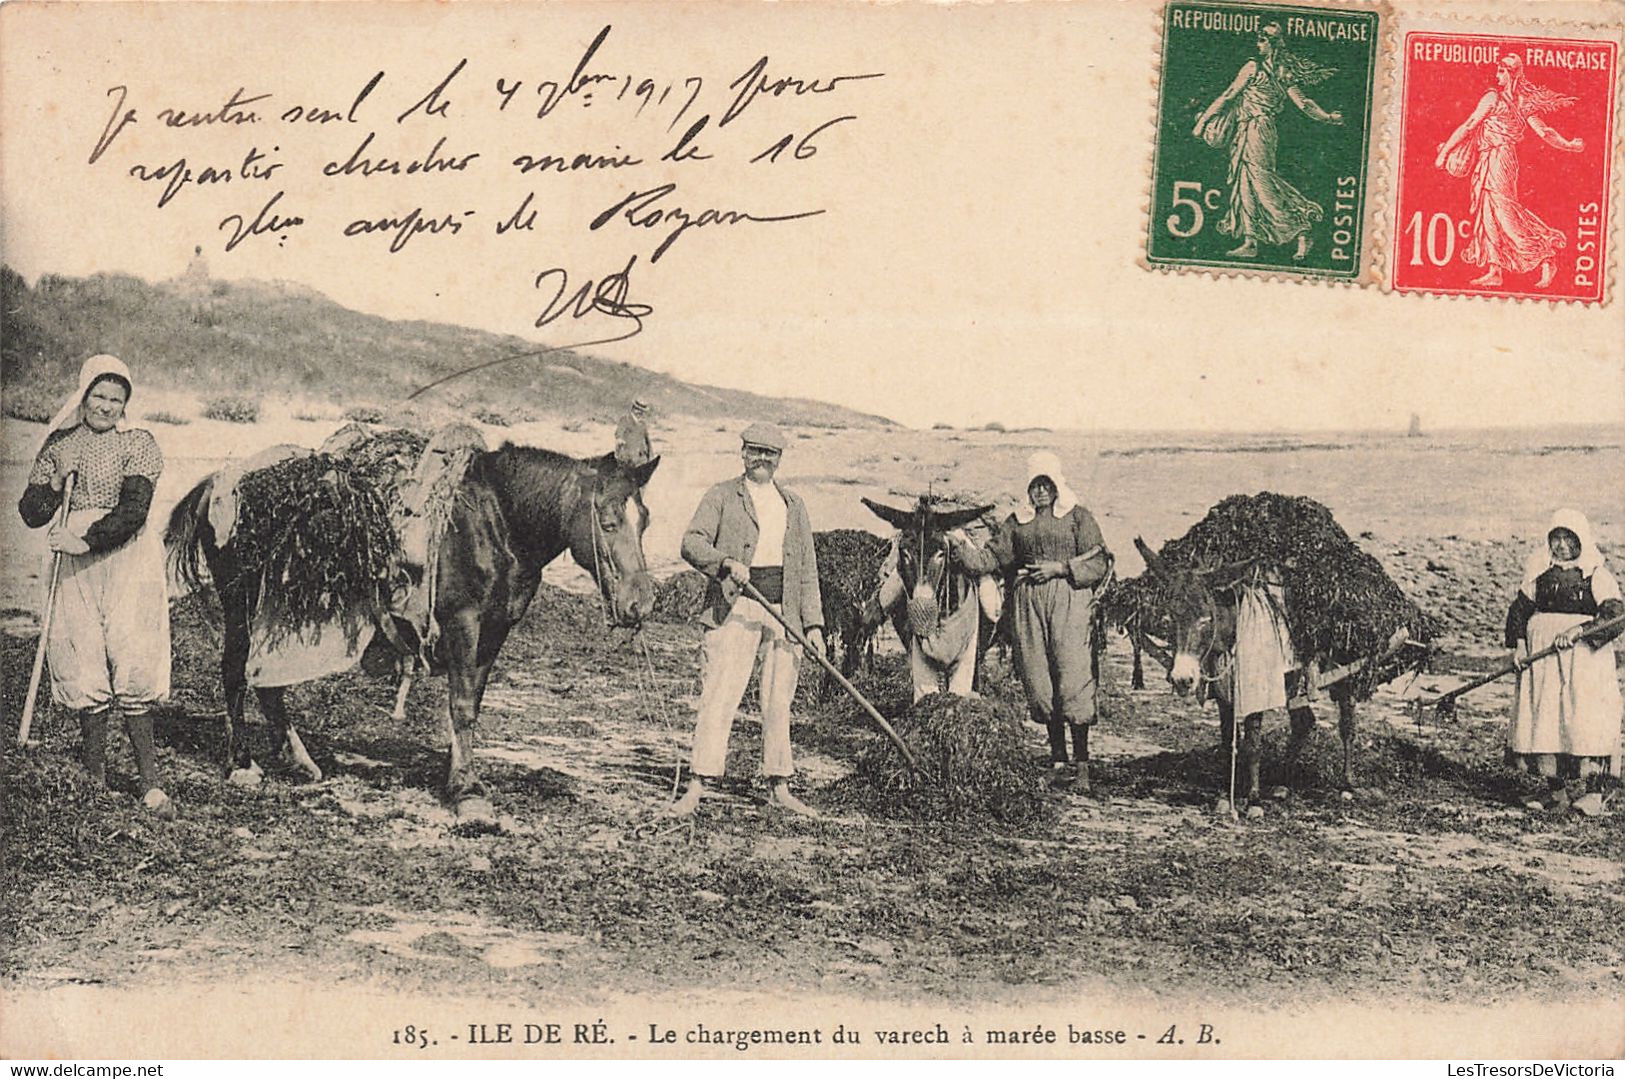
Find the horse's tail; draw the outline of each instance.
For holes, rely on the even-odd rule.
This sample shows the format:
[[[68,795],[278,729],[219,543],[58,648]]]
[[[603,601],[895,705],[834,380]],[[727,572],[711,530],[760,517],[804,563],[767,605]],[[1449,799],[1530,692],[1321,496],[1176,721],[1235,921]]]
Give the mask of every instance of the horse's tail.
[[[206,540],[199,529],[208,526],[208,513],[213,477],[208,477],[201,481],[179,501],[171,512],[164,535],[169,571],[173,579],[191,591],[202,587],[206,570],[204,545],[213,541],[212,527]]]

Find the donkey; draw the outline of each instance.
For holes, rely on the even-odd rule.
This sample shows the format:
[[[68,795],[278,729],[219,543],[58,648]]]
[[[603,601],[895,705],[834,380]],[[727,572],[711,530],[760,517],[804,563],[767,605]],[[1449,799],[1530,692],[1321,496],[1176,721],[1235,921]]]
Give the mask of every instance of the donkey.
[[[1204,693],[1210,686],[1219,712],[1221,740],[1225,749],[1227,767],[1235,767],[1235,706],[1231,679],[1236,649],[1238,603],[1256,560],[1209,568],[1176,568],[1168,565],[1137,536],[1134,543],[1160,588],[1171,633],[1169,682],[1177,695],[1184,696],[1197,686]],[[1317,719],[1300,695],[1307,687],[1302,669],[1287,672],[1284,687],[1289,704],[1290,734],[1283,769],[1290,779]],[[1340,787],[1345,798],[1352,796],[1352,758],[1356,727],[1356,703],[1349,682],[1339,682],[1327,688],[1337,706],[1343,751]],[[1261,817],[1260,769],[1262,712],[1243,716],[1247,814]],[[1285,787],[1276,789],[1277,796],[1285,796]]]
[[[936,509],[928,497],[920,496],[913,507],[904,510],[863,498],[863,505],[897,530],[897,576],[902,586],[900,598],[891,605],[894,626],[910,657],[916,698],[937,689],[943,682],[973,690],[979,687],[981,659],[991,641],[993,625],[979,613],[978,579],[952,564],[941,545],[946,533],[974,522],[992,510],[992,505],[958,509]],[[968,657],[953,647],[944,655],[922,637],[938,623],[938,618],[965,609],[966,603],[978,609],[976,616],[964,615],[975,634],[976,649]],[[963,663],[970,662],[969,673],[962,671]]]
[[[434,613],[441,630],[427,657],[431,670],[448,674],[451,738],[444,793],[462,821],[478,825],[494,822],[494,810],[474,764],[473,737],[489,672],[511,628],[522,618],[536,594],[543,568],[566,550],[594,576],[611,624],[634,629],[653,611],[655,589],[641,544],[649,515],[636,495],[648,483],[660,458],[628,470],[611,455],[586,459],[511,444],[476,455],[465,474],[438,553]],[[233,543],[218,544],[208,516],[213,476],[195,486],[172,510],[164,540],[177,578],[196,587],[206,564],[222,604],[226,624],[221,669],[226,701],[227,773],[254,768],[242,731],[252,617],[261,585],[241,572]],[[322,773],[305,751],[287,712],[284,687],[256,687],[260,708],[270,723],[272,748],[317,781]],[[380,610],[380,628],[398,639],[409,627]]]
[[[865,617],[865,605],[880,587],[890,542],[869,532],[856,529],[835,529],[813,533],[824,621],[827,657],[832,663],[838,660],[841,674],[850,680],[864,664],[872,667],[874,635],[879,622]],[[821,695],[826,697],[837,688],[826,672]]]

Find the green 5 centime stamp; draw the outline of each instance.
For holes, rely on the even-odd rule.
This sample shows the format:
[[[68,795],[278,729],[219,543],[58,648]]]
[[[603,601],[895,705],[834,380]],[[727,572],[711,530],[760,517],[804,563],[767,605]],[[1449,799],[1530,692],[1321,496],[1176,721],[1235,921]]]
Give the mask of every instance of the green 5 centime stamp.
[[[1288,5],[1172,1],[1164,9],[1158,112],[1146,254],[1149,265],[1363,280],[1369,260],[1367,222],[1379,15],[1377,10]]]

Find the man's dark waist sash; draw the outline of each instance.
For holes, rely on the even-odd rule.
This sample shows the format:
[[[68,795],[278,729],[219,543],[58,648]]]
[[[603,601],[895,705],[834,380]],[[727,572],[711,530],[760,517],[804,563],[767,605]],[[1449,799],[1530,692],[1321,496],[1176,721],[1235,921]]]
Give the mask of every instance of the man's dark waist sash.
[[[750,568],[750,582],[769,602],[778,604],[783,602],[783,566],[761,566]]]

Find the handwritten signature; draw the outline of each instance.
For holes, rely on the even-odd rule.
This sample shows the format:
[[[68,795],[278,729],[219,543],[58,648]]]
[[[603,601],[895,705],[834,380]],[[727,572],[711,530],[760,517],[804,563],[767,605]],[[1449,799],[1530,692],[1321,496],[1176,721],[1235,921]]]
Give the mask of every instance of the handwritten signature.
[[[544,270],[535,277],[535,287],[542,292],[552,288],[552,293],[534,324],[538,330],[568,316],[572,323],[596,314],[605,315],[617,321],[631,323],[630,329],[616,335],[505,355],[454,371],[416,389],[406,399],[413,400],[451,382],[490,369],[523,360],[535,360],[557,352],[601,346],[629,339],[643,330],[643,319],[654,313],[652,305],[630,301],[631,275],[639,257],[632,255],[622,269],[594,281],[590,279],[570,292],[570,272],[561,266]]]
[[[569,272],[560,266],[542,271],[535,279],[535,288],[544,291],[550,287],[555,290],[534,323],[538,330],[567,315],[575,321],[596,313],[616,319],[631,321],[634,325],[630,332],[613,340],[623,340],[639,333],[643,327],[642,320],[653,313],[652,305],[630,301],[631,275],[639,257],[633,254],[621,270],[604,276],[595,283],[590,278],[567,297],[569,289]]]
[[[662,205],[662,201],[676,191],[676,183],[667,183],[645,191],[634,191],[594,217],[589,225],[589,230],[597,230],[621,216],[629,226],[645,228],[671,226],[669,232],[651,254],[649,264],[657,262],[682,234],[691,228],[701,228],[714,225],[735,225],[743,223],[777,223],[801,219],[825,213],[822,209],[777,215],[758,215],[742,211],[707,208],[696,213],[677,206]]]

